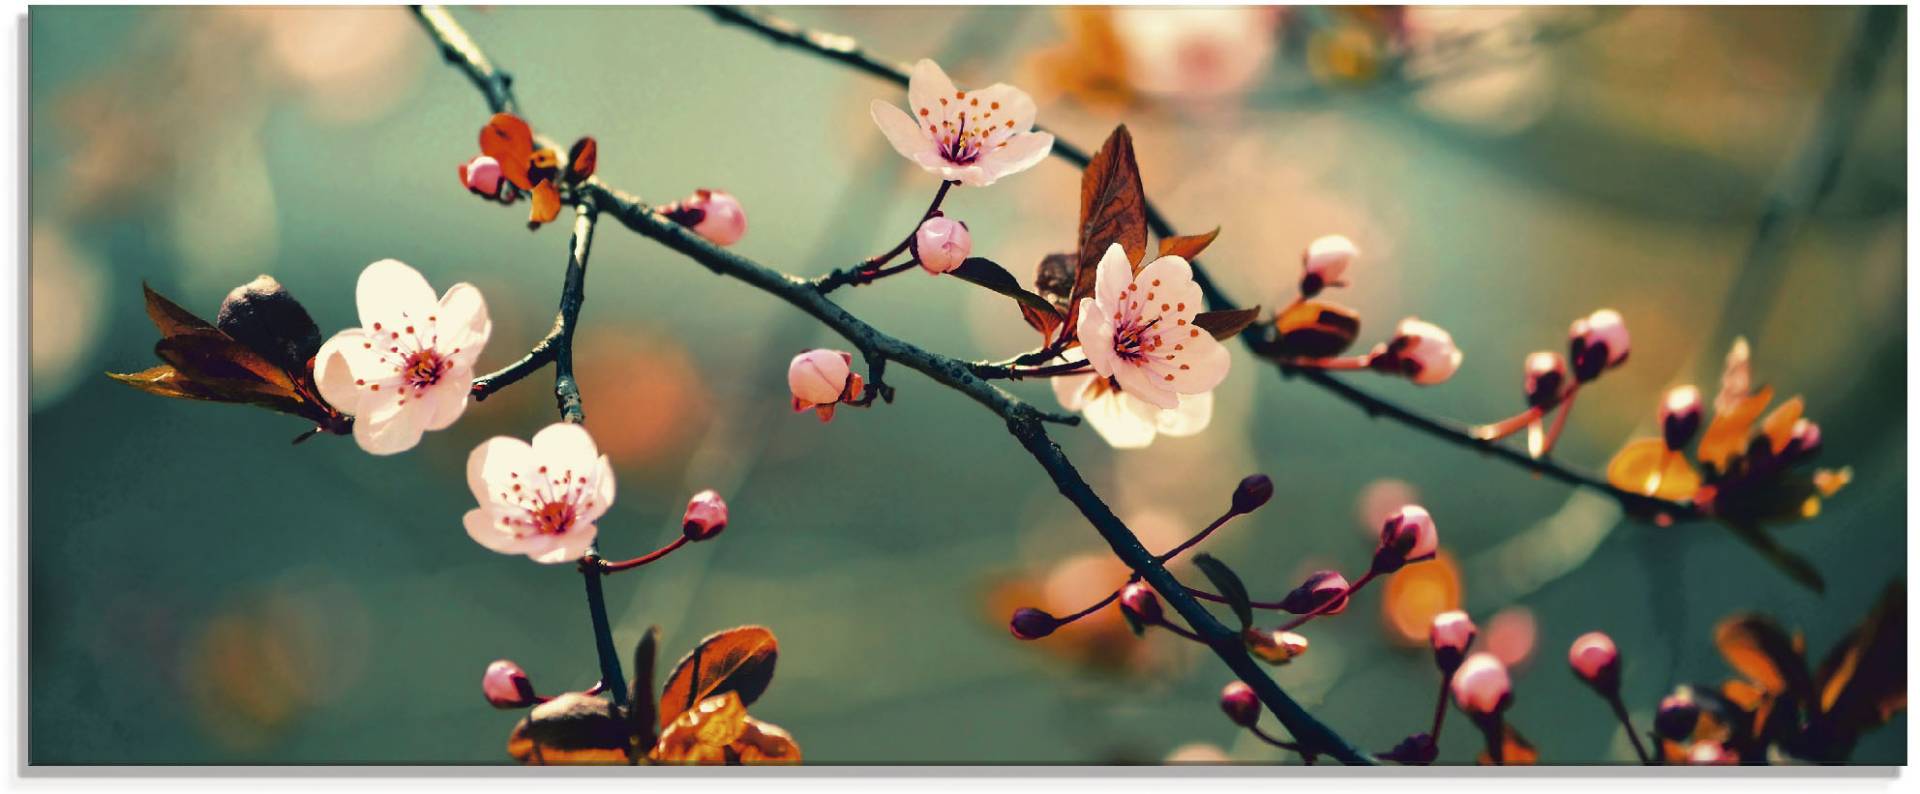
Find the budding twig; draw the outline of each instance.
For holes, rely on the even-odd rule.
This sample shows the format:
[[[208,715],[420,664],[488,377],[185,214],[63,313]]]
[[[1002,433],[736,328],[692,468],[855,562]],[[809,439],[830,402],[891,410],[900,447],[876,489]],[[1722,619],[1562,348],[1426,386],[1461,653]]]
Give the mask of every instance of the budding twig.
[[[888,251],[865,260],[857,266],[837,270],[815,280],[815,287],[823,294],[846,285],[858,286],[911,268],[918,262],[912,261],[893,267],[882,267],[908,249],[912,243],[921,223],[935,216],[951,188],[958,183],[953,181],[942,181],[934,197],[915,225],[901,241]]]

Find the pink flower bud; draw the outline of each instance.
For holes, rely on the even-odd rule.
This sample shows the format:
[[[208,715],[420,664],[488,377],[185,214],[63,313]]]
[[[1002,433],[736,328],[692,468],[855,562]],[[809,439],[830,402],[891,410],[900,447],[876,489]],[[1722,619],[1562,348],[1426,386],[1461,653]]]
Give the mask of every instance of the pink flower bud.
[[[1511,703],[1511,684],[1507,669],[1495,656],[1485,651],[1470,655],[1455,673],[1451,682],[1451,690],[1456,706],[1471,716],[1478,717],[1494,716],[1504,711]]]
[[[1032,640],[1049,636],[1059,625],[1059,621],[1052,615],[1040,609],[1023,607],[1015,611],[1010,621],[1009,627],[1013,636],[1022,640]]]
[[[1256,724],[1261,713],[1261,705],[1256,695],[1248,685],[1240,681],[1234,681],[1223,688],[1220,697],[1220,707],[1233,723],[1242,727],[1250,727]]]
[[[1376,346],[1372,352],[1372,367],[1376,370],[1404,376],[1419,385],[1435,385],[1448,380],[1458,368],[1463,358],[1462,352],[1455,346],[1450,334],[1439,327],[1412,317],[1401,320],[1393,340]]]
[[[1312,297],[1328,286],[1344,286],[1343,275],[1354,258],[1358,256],[1359,250],[1351,240],[1341,235],[1330,235],[1315,239],[1302,254],[1303,273],[1300,285],[1302,296]]]
[[[539,701],[530,680],[520,666],[509,660],[496,660],[488,666],[483,676],[483,693],[490,704],[499,709],[523,708],[534,704]]]
[[[695,494],[689,502],[683,517],[683,533],[690,541],[701,541],[714,537],[724,529],[728,520],[728,507],[716,491],[709,489]]]
[[[481,155],[459,166],[459,174],[462,184],[472,192],[488,197],[497,197],[502,177],[502,170],[499,162],[490,156]]]
[[[1156,594],[1145,583],[1135,582],[1129,584],[1123,589],[1119,599],[1122,607],[1134,614],[1142,623],[1157,624],[1163,619],[1163,613]]]
[[[1666,445],[1670,449],[1677,450],[1683,448],[1695,435],[1702,423],[1702,397],[1699,389],[1691,384],[1670,389],[1664,397],[1659,408],[1658,417]]]
[[[1232,496],[1231,513],[1238,515],[1250,513],[1267,503],[1273,495],[1274,487],[1270,478],[1263,474],[1254,474],[1243,479],[1236,488]]]
[[[1324,615],[1338,614],[1346,608],[1349,583],[1338,571],[1324,570],[1311,574],[1305,582],[1282,599],[1281,608],[1293,614],[1304,614],[1313,613],[1323,604],[1334,603],[1331,607],[1318,613]]]
[[[788,376],[794,412],[815,409],[823,422],[830,421],[835,403],[857,398],[861,388],[859,376],[851,372],[851,355],[847,352],[823,349],[813,349],[800,354],[791,359]]]
[[[1434,652],[1436,663],[1443,673],[1450,675],[1460,666],[1477,633],[1477,628],[1465,611],[1454,610],[1435,615],[1430,632],[1430,644]]]
[[[1718,741],[1701,741],[1693,744],[1688,754],[1687,763],[1693,765],[1735,765],[1739,763],[1739,755]]]
[[[936,275],[950,271],[960,266],[971,253],[971,232],[965,223],[940,215],[924,220],[915,233],[910,244],[911,253],[926,271]]]
[[[1596,631],[1581,635],[1571,645],[1569,651],[1569,663],[1578,676],[1603,694],[1610,694],[1618,690],[1619,680],[1619,656],[1616,646],[1608,635]]]
[[[747,227],[744,210],[738,200],[728,192],[703,189],[696,190],[693,196],[661,208],[661,212],[674,221],[690,228],[697,234],[716,245],[729,246],[743,237]]]
[[[1388,517],[1384,524],[1373,562],[1373,570],[1377,573],[1391,573],[1411,562],[1417,562],[1432,558],[1438,551],[1437,529],[1430,515],[1422,506],[1407,505]]]
[[[1546,408],[1558,403],[1567,380],[1568,373],[1564,360],[1559,354],[1547,351],[1531,353],[1525,360],[1524,389],[1528,406]]]
[[[1627,359],[1630,348],[1630,338],[1622,317],[1616,310],[1601,309],[1584,318],[1574,321],[1569,330],[1571,360],[1575,376],[1582,382],[1592,380],[1606,370],[1618,366]]]
[[[1804,418],[1796,420],[1787,444],[1782,451],[1782,455],[1790,459],[1811,455],[1820,449],[1822,441],[1821,430],[1818,424]]]
[[[1692,736],[1700,715],[1700,708],[1693,698],[1690,688],[1682,687],[1673,694],[1661,699],[1653,720],[1654,730],[1656,734],[1663,738],[1674,741],[1683,741]]]

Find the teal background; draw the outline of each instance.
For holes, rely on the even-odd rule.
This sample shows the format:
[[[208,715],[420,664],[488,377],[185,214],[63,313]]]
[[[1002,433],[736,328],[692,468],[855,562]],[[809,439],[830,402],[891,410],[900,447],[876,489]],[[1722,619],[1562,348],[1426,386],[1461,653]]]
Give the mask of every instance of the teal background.
[[[1593,471],[1650,421],[1663,388],[1698,381],[1710,394],[1732,332],[1752,340],[1756,379],[1804,398],[1825,431],[1825,465],[1851,464],[1856,478],[1817,518],[1780,532],[1828,577],[1824,597],[1798,588],[1714,526],[1658,528],[1622,519],[1609,503],[1379,421],[1237,353],[1210,431],[1131,452],[1110,451],[1087,429],[1057,433],[1084,473],[1159,548],[1211,520],[1240,476],[1264,470],[1279,484],[1275,503],[1208,542],[1263,595],[1281,593],[1314,566],[1359,570],[1371,549],[1355,504],[1368,484],[1388,477],[1416,488],[1466,572],[1466,607],[1480,618],[1519,604],[1539,625],[1531,661],[1517,667],[1513,720],[1557,764],[1630,759],[1618,727],[1561,662],[1572,637],[1602,628],[1624,649],[1626,698],[1640,724],[1674,683],[1725,680],[1710,628],[1729,611],[1761,609],[1803,629],[1816,660],[1906,568],[1906,39],[1902,29],[1834,190],[1780,253],[1775,289],[1729,303],[1767,193],[1804,141],[1857,9],[1632,9],[1511,63],[1457,94],[1315,83],[1286,43],[1259,90],[1239,101],[1199,105],[1142,98],[1121,108],[1041,95],[1040,121],[1089,149],[1121,120],[1134,131],[1147,191],[1183,230],[1224,227],[1206,260],[1229,292],[1247,302],[1282,298],[1308,240],[1342,231],[1366,249],[1340,299],[1363,312],[1368,345],[1409,313],[1445,326],[1467,353],[1458,376],[1436,389],[1365,377],[1367,388],[1430,412],[1480,422],[1517,410],[1522,356],[1561,345],[1567,322],[1603,305],[1621,309],[1634,333],[1633,360],[1583,398],[1555,457]],[[472,200],[453,180],[487,114],[473,87],[443,64],[404,9],[290,10],[36,7],[28,18],[34,363],[30,448],[28,758],[33,763],[499,763],[515,715],[486,707],[477,680],[491,659],[516,659],[544,692],[584,688],[597,678],[578,575],[480,549],[460,529],[465,453],[491,434],[528,436],[553,419],[544,373],[481,405],[404,456],[374,459],[339,437],[288,447],[299,421],[235,407],[153,399],[98,374],[150,367],[154,334],[140,308],[140,280],[210,318],[226,290],[264,271],[286,283],[328,332],[353,324],[352,282],[366,263],[392,256],[417,266],[437,288],[469,280],[484,290],[496,324],[483,367],[513,360],[549,325],[565,260],[566,224],[529,234],[520,211]],[[988,412],[906,370],[892,374],[897,402],[823,424],[788,412],[781,375],[793,352],[841,342],[780,303],[609,225],[596,238],[579,346],[588,427],[615,453],[620,491],[600,541],[609,555],[637,554],[670,540],[688,494],[717,486],[733,508],[726,534],[607,584],[619,646],[658,623],[670,657],[716,629],[759,622],[781,638],[779,675],[752,712],[793,732],[810,762],[986,764],[1156,761],[1189,742],[1214,743],[1240,761],[1284,760],[1223,721],[1212,700],[1228,677],[1216,661],[1162,633],[1132,674],[1094,673],[1009,636],[989,596],[998,581],[1042,582],[1057,562],[1104,547]],[[695,8],[455,10],[514,83],[529,119],[554,138],[598,137],[602,178],[656,202],[715,186],[735,193],[751,219],[739,252],[793,273],[817,275],[891,245],[923,208],[934,181],[892,153],[866,116],[870,100],[902,101],[898,88],[717,24]],[[1371,591],[1346,615],[1311,626],[1312,652],[1276,678],[1360,745],[1383,750],[1427,721],[1435,682],[1429,660],[1387,638]],[[794,21],[854,35],[885,56],[939,58],[962,84],[1042,84],[1029,57],[1062,39],[1062,16],[1046,8],[784,8]],[[999,357],[1032,345],[1011,306],[957,282],[912,273],[843,294],[847,307],[888,332],[958,357]],[[1055,160],[984,190],[957,190],[946,208],[973,228],[976,251],[1019,272],[1073,240],[1079,174]],[[1904,763],[1905,715],[1860,744],[1857,762]],[[1469,759],[1476,739],[1457,722],[1442,739],[1442,758]],[[1050,406],[1043,383],[1015,388]]]

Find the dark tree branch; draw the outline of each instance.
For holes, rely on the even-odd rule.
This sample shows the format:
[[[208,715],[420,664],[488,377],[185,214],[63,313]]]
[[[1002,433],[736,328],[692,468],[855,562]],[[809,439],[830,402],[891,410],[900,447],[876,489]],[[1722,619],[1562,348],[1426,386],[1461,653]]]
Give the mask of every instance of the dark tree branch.
[[[880,332],[828,299],[812,282],[760,264],[712,244],[629,195],[591,179],[574,192],[584,219],[576,224],[575,251],[584,276],[583,232],[591,232],[590,207],[609,214],[628,228],[682,254],[719,275],[735,278],[785,301],[820,321],[856,346],[869,363],[877,386],[879,367],[887,361],[898,362],[968,396],[996,413],[1047,472],[1061,492],[1087,517],[1120,558],[1161,594],[1238,677],[1250,685],[1265,705],[1303,745],[1348,763],[1369,764],[1374,761],[1294,702],[1249,656],[1237,634],[1217,621],[1165,568],[1092,490],[1045,431],[1043,421],[1077,424],[1080,417],[1042,411],[974,375],[968,362],[936,354]],[[480,59],[462,66],[470,75],[492,72],[475,46],[453,20],[437,9],[419,12],[430,33],[450,55],[472,55]],[[598,560],[583,566],[600,646],[610,647],[610,632],[603,632],[604,602],[599,596]],[[610,687],[620,679],[616,657],[609,683]],[[453,46],[449,41],[467,42],[467,47]]]

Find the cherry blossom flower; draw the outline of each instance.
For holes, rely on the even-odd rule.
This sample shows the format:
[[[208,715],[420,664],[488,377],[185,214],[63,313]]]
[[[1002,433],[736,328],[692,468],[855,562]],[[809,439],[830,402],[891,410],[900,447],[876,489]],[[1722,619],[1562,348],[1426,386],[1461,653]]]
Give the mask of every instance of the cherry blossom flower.
[[[864,389],[860,375],[851,371],[851,356],[848,352],[824,349],[813,349],[795,356],[790,363],[788,377],[794,412],[814,409],[823,423],[830,421],[837,403],[858,399]]]
[[[362,326],[341,331],[321,346],[315,358],[315,380],[323,398],[340,411],[354,416],[353,436],[363,449],[375,455],[396,454],[416,446],[424,431],[445,429],[461,416],[468,401],[476,361],[491,333],[491,324],[485,302],[476,287],[459,282],[436,300],[433,289],[419,271],[390,258],[368,265],[359,278],[355,294]]]
[[[1118,243],[1111,245],[1097,266],[1094,296],[1081,299],[1077,332],[1085,355],[1093,370],[1132,397],[1163,409],[1180,409],[1182,395],[1207,394],[1226,377],[1231,361],[1225,346],[1191,322],[1202,306],[1201,290],[1193,281],[1191,266],[1180,256],[1167,256],[1154,260],[1135,274],[1125,252]]]
[[[589,433],[579,425],[561,422],[546,427],[527,442],[508,437],[494,437],[476,447],[468,459],[468,482],[480,506],[464,515],[464,524],[470,536],[483,546],[502,554],[523,554],[541,563],[563,563],[577,560],[589,551],[597,534],[596,520],[605,514],[615,498],[615,482],[609,458],[599,453]]]
[[[746,231],[747,221],[742,204],[730,193],[702,188],[695,191],[694,195],[661,208],[661,212],[671,220],[689,228],[713,244],[724,247],[732,245],[743,237]]]
[[[971,91],[958,90],[941,68],[931,60],[921,59],[912,69],[908,89],[909,111],[876,99],[871,103],[871,116],[897,152],[942,179],[983,188],[1003,177],[1028,169],[1046,158],[1054,144],[1053,134],[1031,130],[1037,111],[1033,100],[1024,91],[1002,83]]]
[[[1596,378],[1603,372],[1624,363],[1630,351],[1630,336],[1621,315],[1613,309],[1601,309],[1584,318],[1574,321],[1569,330],[1570,357],[1576,377],[1583,382]]]
[[[912,255],[928,273],[938,275],[959,267],[971,253],[971,232],[965,223],[940,215],[927,219],[918,227],[910,245]]]
[[[1207,427],[1212,419],[1213,399],[1211,392],[1179,396],[1179,407],[1168,411],[1123,392],[1108,378],[1089,373],[1053,377],[1051,381],[1056,397],[1065,409],[1082,413],[1099,436],[1115,449],[1135,449],[1147,447],[1160,435],[1183,437],[1195,435]],[[1068,362],[1086,360],[1078,348],[1067,350],[1063,357]]]

